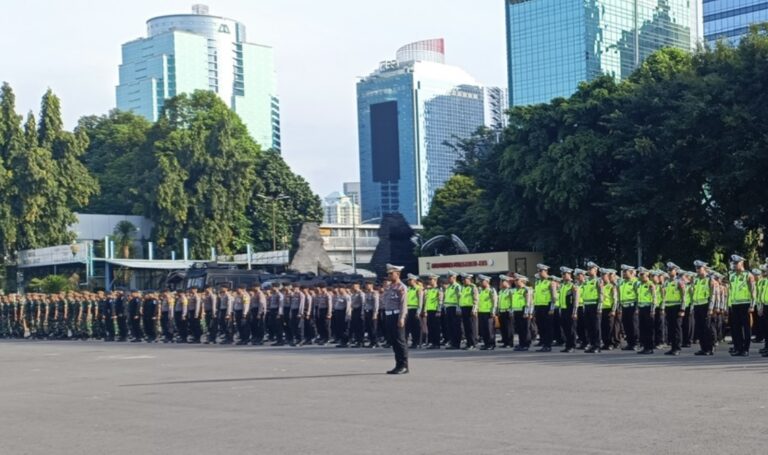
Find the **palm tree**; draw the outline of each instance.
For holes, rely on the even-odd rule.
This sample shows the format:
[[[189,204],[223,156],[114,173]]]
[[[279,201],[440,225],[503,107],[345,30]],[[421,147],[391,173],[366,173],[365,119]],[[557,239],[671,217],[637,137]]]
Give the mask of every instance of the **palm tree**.
[[[117,249],[122,253],[122,258],[126,259],[130,258],[133,247],[134,238],[138,230],[134,224],[126,220],[122,220],[114,228],[113,233]]]

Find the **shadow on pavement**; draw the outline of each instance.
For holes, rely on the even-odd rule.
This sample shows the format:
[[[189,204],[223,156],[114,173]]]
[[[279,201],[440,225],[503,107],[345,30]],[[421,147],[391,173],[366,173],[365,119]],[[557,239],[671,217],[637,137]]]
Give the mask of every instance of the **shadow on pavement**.
[[[257,381],[289,380],[304,379],[312,379],[335,378],[347,377],[368,376],[379,376],[386,373],[350,373],[348,374],[309,375],[299,376],[285,376],[265,377],[243,378],[209,379],[178,381],[155,382],[151,383],[125,384],[118,387],[140,387],[147,386],[170,385],[212,383],[246,382]]]

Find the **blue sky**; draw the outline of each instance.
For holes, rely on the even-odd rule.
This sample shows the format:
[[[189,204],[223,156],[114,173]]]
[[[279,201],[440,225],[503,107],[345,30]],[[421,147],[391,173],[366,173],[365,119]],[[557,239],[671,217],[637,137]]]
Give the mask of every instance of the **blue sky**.
[[[322,196],[341,189],[341,181],[358,181],[357,132],[355,90],[356,77],[368,74],[383,60],[392,59],[398,46],[417,40],[442,37],[446,40],[447,62],[464,68],[481,82],[490,85],[506,86],[504,0],[498,0],[212,0],[206,2],[212,14],[230,17],[246,24],[249,41],[273,46],[275,50],[282,119],[283,156],[295,171],[306,177],[314,190]],[[80,116],[106,113],[114,107],[121,43],[146,35],[146,20],[157,15],[189,12],[194,1],[164,0],[100,1],[2,0],[0,6],[0,81],[8,81],[16,91],[18,111],[38,110],[40,95],[50,86],[61,98],[66,126],[72,128]]]

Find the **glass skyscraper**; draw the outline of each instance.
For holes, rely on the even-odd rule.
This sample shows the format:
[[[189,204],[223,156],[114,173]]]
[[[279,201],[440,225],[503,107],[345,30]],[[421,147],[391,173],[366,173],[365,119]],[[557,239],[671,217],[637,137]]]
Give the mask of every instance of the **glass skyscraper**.
[[[396,60],[382,62],[377,70],[357,83],[357,91],[362,218],[369,219],[396,212],[401,212],[409,223],[418,225],[427,213],[434,194],[452,174],[459,152],[447,143],[456,143],[456,138],[467,138],[480,126],[504,124],[504,111],[486,105],[484,88],[462,69],[445,64],[444,43],[441,38],[408,44],[398,51]],[[494,99],[506,99],[506,93],[496,90]]]
[[[630,75],[649,54],[663,47],[675,47],[689,50],[695,48],[701,36],[701,0],[504,0],[506,5],[509,91],[510,104],[514,106],[547,102],[556,97],[567,97],[575,92],[580,82],[589,80],[606,73],[620,80]]]
[[[280,150],[280,118],[272,47],[246,42],[245,25],[231,19],[209,15],[207,7],[195,4],[192,14],[184,14],[155,17],[147,21],[148,37],[125,43],[122,47],[122,63],[119,68],[119,84],[116,89],[117,109],[132,111],[154,121],[158,119],[166,99],[199,89],[213,91],[240,116],[252,136],[263,148]]]
[[[712,44],[721,39],[737,44],[741,37],[745,35],[749,30],[750,25],[768,21],[768,0],[703,0],[704,28],[705,41]]]

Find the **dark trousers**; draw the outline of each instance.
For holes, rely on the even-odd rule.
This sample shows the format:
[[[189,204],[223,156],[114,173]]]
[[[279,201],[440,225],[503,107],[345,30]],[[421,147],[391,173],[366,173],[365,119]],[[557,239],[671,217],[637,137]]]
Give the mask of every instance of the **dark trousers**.
[[[304,316],[303,324],[303,328],[304,334],[303,334],[305,342],[313,342],[313,341],[317,335],[315,320],[312,316]]]
[[[436,310],[427,311],[427,327],[428,343],[433,346],[439,347],[441,343],[441,319],[440,312]]]
[[[239,342],[243,343],[248,341],[250,333],[250,331],[245,322],[244,315],[244,310],[233,309],[234,329],[238,336]]]
[[[290,335],[289,342],[293,343],[301,341],[302,337],[301,334],[302,322],[302,318],[299,313],[299,309],[290,309],[290,319],[289,323]]]
[[[327,308],[319,308],[316,317],[316,326],[319,338],[323,341],[327,342],[329,338],[330,321],[327,318]]]
[[[250,335],[250,339],[252,343],[257,344],[263,343],[265,333],[264,320],[264,316],[259,314],[259,309],[252,309],[249,313],[248,317],[250,321],[249,326],[251,332]]]
[[[451,346],[456,348],[460,347],[462,336],[462,319],[460,309],[454,306],[446,307],[446,315],[448,331],[447,336]]]
[[[518,337],[518,344],[521,348],[523,347],[527,348],[530,347],[531,340],[530,333],[530,320],[525,317],[525,313],[521,309],[521,311],[513,311],[514,325],[514,331]]]
[[[683,318],[679,316],[681,309],[681,304],[676,304],[674,305],[667,305],[665,309],[668,340],[672,350],[677,351],[681,350],[682,338],[682,324]]]
[[[105,328],[106,334],[106,341],[114,341],[116,332],[115,325],[115,321],[110,314],[106,314],[104,317]],[[50,332],[50,323],[48,327],[48,332]]]
[[[710,352],[714,350],[714,335],[712,331],[712,327],[710,317],[708,313],[709,309],[707,304],[693,306],[693,311],[695,335],[699,342],[701,351]]]
[[[396,367],[403,367],[408,368],[408,349],[406,341],[405,331],[405,327],[399,327],[398,321],[400,317],[399,313],[385,316],[385,321],[387,337],[387,341],[392,347],[395,357]]]
[[[539,340],[542,347],[550,348],[552,344],[552,340],[553,336],[552,331],[552,318],[550,314],[548,305],[539,305],[534,307],[535,320],[538,328],[540,337]]]
[[[202,334],[201,315],[197,314],[194,312],[190,312],[188,315],[188,330],[191,335],[194,342],[199,343],[201,340]]]
[[[601,310],[597,304],[584,305],[584,323],[587,340],[589,345],[596,349],[600,348],[601,338]]]
[[[180,311],[174,313],[174,324],[176,328],[177,333],[180,342],[186,343],[188,338],[187,321],[182,315],[184,314]]]
[[[284,342],[283,334],[282,317],[279,313],[278,309],[268,309],[267,314],[267,325],[270,331],[275,338],[276,342],[280,343]]]
[[[214,316],[214,311],[210,308],[205,310],[204,317],[207,333],[207,342],[216,342],[216,320]]]
[[[501,338],[502,346],[507,347],[514,346],[513,335],[513,323],[511,314],[509,310],[501,310],[499,313],[499,330]]]
[[[122,315],[118,315],[117,320],[118,337],[120,340],[124,340],[128,337],[128,332],[127,321],[126,316]]]
[[[639,333],[639,341],[644,350],[650,350],[654,349],[654,314],[652,311],[651,307],[638,307]]]
[[[661,345],[666,343],[667,339],[667,332],[666,323],[665,310],[659,307],[657,307],[655,311],[654,320],[654,337],[656,345]]]
[[[137,315],[135,316],[131,316],[130,326],[131,334],[134,339],[142,339],[143,337],[141,326],[141,317]]]
[[[421,342],[421,322],[419,317],[418,308],[408,308],[408,311],[406,319],[406,341],[410,336],[410,342],[412,346],[418,346]]]
[[[146,337],[148,341],[153,341],[157,338],[155,323],[156,325],[156,320],[151,316],[144,316],[143,319],[144,332]]]
[[[613,346],[614,324],[614,315],[612,315],[612,308],[602,308],[601,311],[601,334],[603,347],[608,348]]]
[[[165,341],[172,341],[173,335],[171,330],[170,317],[169,312],[161,312],[161,316],[160,320],[161,330],[162,336]]]
[[[476,322],[476,317],[472,313],[472,307],[461,307],[461,319],[464,332],[466,340],[466,346],[469,347],[475,346],[477,343],[475,326]]]
[[[555,308],[553,314],[551,318],[552,322],[552,327],[553,335],[552,339],[554,344],[559,345],[564,343],[564,335],[562,331],[562,324],[560,320],[562,316],[562,312],[560,308]]]
[[[492,314],[488,312],[478,313],[478,323],[480,338],[481,336],[485,348],[495,347],[495,321]]]
[[[365,324],[362,307],[358,308],[353,308],[352,311],[350,323],[350,328],[351,334],[353,338],[354,343],[359,344],[363,344],[364,340],[365,328],[364,326]]]
[[[375,314],[373,310],[369,310],[364,312],[364,329],[368,336],[369,343],[372,345],[378,344],[378,315]],[[376,316],[376,318],[373,317]]]
[[[348,330],[346,316],[346,310],[333,310],[332,313],[331,325],[331,329],[332,335],[336,342],[342,344],[347,344],[349,339],[348,334]]]
[[[588,339],[586,329],[586,322],[584,310],[584,306],[579,306],[577,310],[576,332],[577,336],[578,343],[582,345],[588,345]]]
[[[768,312],[768,308],[764,307],[763,314],[759,319],[762,326],[762,330],[764,335],[764,348],[768,348]]]
[[[750,348],[751,338],[751,325],[749,308],[750,304],[738,304],[731,307],[730,319],[731,333],[733,341],[733,347],[736,352],[748,352]]]
[[[638,339],[637,337],[638,327],[637,316],[636,318],[637,308],[634,306],[622,307],[622,316],[621,316],[624,333],[626,338],[627,346],[633,348],[637,346]]]
[[[693,310],[690,305],[685,309],[685,313],[682,320],[682,339],[681,343],[683,347],[688,347],[692,344],[693,332],[693,328],[694,318],[692,314]]]
[[[572,304],[568,304],[565,309],[561,312],[560,319],[564,336],[565,349],[575,349],[576,345],[576,322],[573,318],[573,313],[574,309]]]
[[[224,343],[231,343],[232,339],[232,334],[230,330],[229,325],[228,314],[227,309],[219,309],[217,316],[217,323],[216,321],[217,331],[219,336],[224,335]]]

